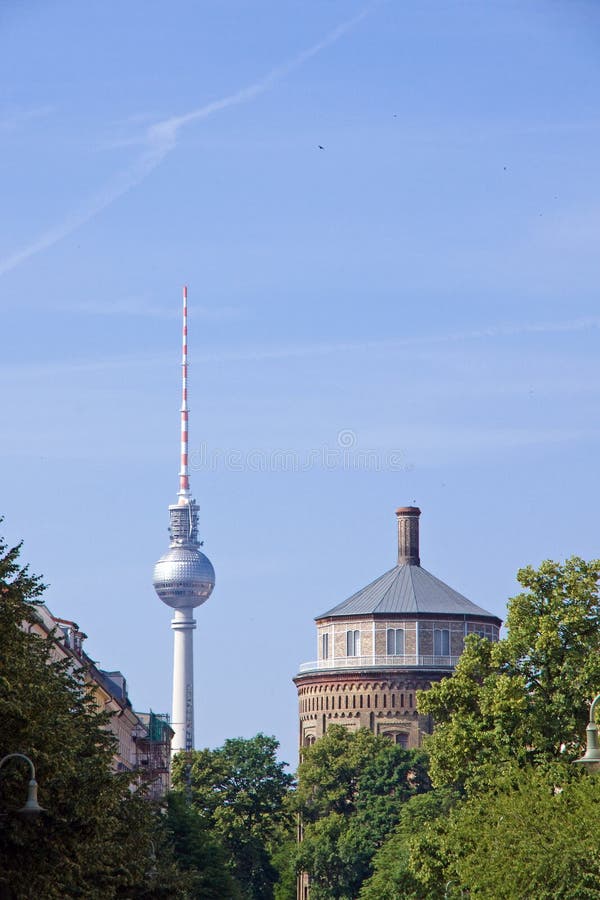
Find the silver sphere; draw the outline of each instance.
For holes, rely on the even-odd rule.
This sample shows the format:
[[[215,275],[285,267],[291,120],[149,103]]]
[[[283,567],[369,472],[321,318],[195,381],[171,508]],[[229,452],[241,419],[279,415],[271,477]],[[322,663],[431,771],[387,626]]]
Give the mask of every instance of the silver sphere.
[[[154,566],[153,585],[160,599],[169,606],[176,609],[200,606],[210,597],[215,584],[215,573],[211,562],[200,550],[192,547],[183,547],[177,546],[169,549]]]

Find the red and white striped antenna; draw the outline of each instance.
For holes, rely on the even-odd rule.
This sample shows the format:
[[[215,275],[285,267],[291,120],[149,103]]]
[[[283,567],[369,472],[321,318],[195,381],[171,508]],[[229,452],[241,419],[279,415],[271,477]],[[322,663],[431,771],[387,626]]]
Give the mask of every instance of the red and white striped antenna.
[[[188,416],[187,391],[188,369],[187,342],[187,286],[183,286],[183,320],[182,343],[182,393],[181,416],[181,436],[179,486],[178,496],[180,503],[188,503],[190,496],[188,462]]]

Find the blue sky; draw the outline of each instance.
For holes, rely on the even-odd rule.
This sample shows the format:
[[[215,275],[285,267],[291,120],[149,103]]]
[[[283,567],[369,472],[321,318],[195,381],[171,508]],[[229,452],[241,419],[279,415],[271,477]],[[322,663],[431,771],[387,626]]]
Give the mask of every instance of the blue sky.
[[[600,7],[594,2],[355,2],[347,0],[78,3],[5,2],[0,13],[0,197],[0,281],[3,405],[1,503],[7,539],[25,539],[24,556],[49,584],[46,602],[56,614],[76,620],[89,635],[87,649],[102,667],[124,671],[135,707],[170,709],[171,616],[151,590],[151,567],[167,546],[167,506],[177,493],[180,285],[189,284],[192,489],[201,506],[201,531],[218,579],[213,597],[196,614],[196,743],[200,746],[263,730],[279,737],[283,757],[295,764],[297,725],[293,675],[315,652],[313,617],[394,565],[396,506],[414,502],[422,508],[422,564],[470,598],[502,617],[520,565],[571,555],[598,556],[597,516],[600,175]],[[296,459],[302,471],[283,471],[276,454]]]

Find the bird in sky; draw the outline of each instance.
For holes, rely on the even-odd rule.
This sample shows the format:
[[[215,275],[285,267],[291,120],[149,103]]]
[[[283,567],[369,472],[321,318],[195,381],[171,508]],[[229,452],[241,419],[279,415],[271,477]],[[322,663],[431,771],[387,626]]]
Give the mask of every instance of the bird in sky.
[[[320,145],[318,145],[318,149],[323,150],[325,150],[324,146]]]

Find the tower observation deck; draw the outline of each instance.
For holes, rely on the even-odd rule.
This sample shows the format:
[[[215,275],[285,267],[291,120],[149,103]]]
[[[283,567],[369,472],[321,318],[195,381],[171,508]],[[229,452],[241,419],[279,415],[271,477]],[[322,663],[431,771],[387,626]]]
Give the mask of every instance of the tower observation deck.
[[[201,550],[198,535],[198,505],[191,495],[189,484],[188,459],[188,420],[187,387],[188,362],[187,349],[187,287],[183,288],[183,339],[182,368],[181,443],[178,501],[169,506],[170,528],[170,547],[154,566],[153,585],[160,599],[175,611],[171,625],[174,635],[172,727],[175,733],[172,744],[173,753],[194,748],[193,638],[193,630],[197,627],[192,612],[210,597],[215,583],[215,574],[211,562]]]

